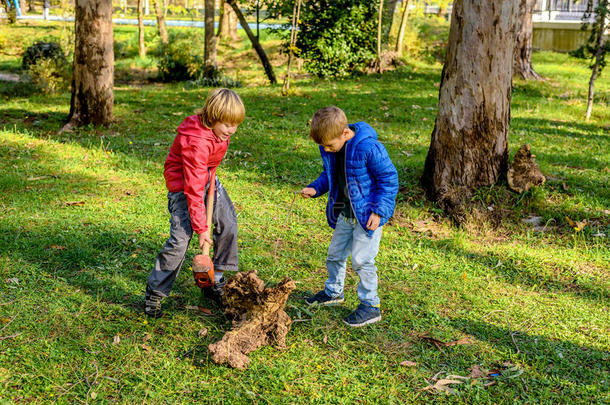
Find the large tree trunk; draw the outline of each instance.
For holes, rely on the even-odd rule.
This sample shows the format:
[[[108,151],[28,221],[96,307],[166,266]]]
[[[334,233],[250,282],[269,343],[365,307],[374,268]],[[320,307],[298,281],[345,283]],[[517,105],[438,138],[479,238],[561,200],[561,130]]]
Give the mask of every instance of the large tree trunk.
[[[532,79],[541,80],[541,77],[535,71],[531,63],[533,27],[532,13],[536,5],[536,0],[520,0],[519,7],[518,27],[514,57],[514,76],[518,75],[524,79]]]
[[[247,23],[244,16],[235,0],[226,0],[234,10],[239,20],[240,24],[245,31],[252,44],[258,55],[265,70],[267,76],[272,84],[275,84],[277,81],[271,65],[264,50],[256,37],[252,32]]]
[[[139,45],[139,54],[140,58],[144,58],[146,55],[145,37],[144,36],[145,32],[144,29],[144,25],[143,6],[144,0],[137,0],[138,19]]]
[[[165,23],[165,16],[161,7],[160,2],[164,0],[152,0],[156,15],[157,20],[157,24],[159,35],[161,39],[162,44],[166,45],[169,41],[168,39],[168,35]]]
[[[205,37],[204,60],[205,72],[215,71],[217,68],[217,64],[216,37],[214,31],[215,4],[215,0],[205,0]]]
[[[408,19],[408,10],[409,0],[403,0],[402,4],[403,10],[402,8],[402,13],[400,26],[397,38],[395,50],[400,58],[402,56],[403,50],[403,41]]]
[[[391,31],[393,23],[396,6],[399,0],[389,0],[385,9],[383,13],[383,23],[382,21],[383,29],[383,43],[388,44],[389,42],[389,38]]]
[[[458,0],[454,2],[446,61],[443,69],[439,94],[439,108],[421,182],[429,198],[438,202],[443,209],[459,221],[461,202],[475,188],[492,185],[507,171],[512,71],[518,4],[510,0],[487,2],[476,0]]]
[[[113,87],[114,61],[112,15],[112,7],[111,0],[76,0],[75,5],[75,45],[71,104],[68,123],[64,129],[79,125],[96,124],[107,124],[112,121],[113,113]]]
[[[594,98],[594,85],[600,66],[602,60],[603,48],[603,37],[606,29],[605,26],[605,14],[600,14],[597,19],[598,29],[598,35],[596,39],[595,50],[595,61],[592,70],[592,72],[589,83],[587,107],[585,117],[586,121],[590,120]]]

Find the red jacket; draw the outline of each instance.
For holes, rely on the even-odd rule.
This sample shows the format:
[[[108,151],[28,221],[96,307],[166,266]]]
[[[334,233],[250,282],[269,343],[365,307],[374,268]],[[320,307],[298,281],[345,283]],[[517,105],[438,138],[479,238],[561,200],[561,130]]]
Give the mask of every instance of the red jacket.
[[[183,191],[186,196],[193,231],[200,234],[207,230],[206,215],[204,200],[205,187],[210,177],[215,178],[216,167],[220,164],[228,148],[229,140],[223,141],[215,135],[212,130],[204,127],[201,123],[199,116],[195,115],[186,118],[178,128],[178,133],[174,140],[164,165],[164,174],[167,189],[171,192]]]

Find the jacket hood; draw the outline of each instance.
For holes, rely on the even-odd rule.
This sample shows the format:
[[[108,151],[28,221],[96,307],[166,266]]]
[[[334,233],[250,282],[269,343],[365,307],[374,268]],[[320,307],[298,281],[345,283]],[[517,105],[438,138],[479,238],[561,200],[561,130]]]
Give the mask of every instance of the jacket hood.
[[[371,126],[365,122],[355,122],[357,123],[347,125],[351,130],[355,132],[355,136],[352,138],[350,148],[354,147],[359,143],[368,138],[372,138],[373,140],[377,140],[377,134],[375,130]]]
[[[178,128],[177,131],[180,135],[187,136],[201,137],[203,139],[215,142],[224,142],[216,136],[212,130],[203,126],[200,119],[198,115],[193,115],[185,118]]]

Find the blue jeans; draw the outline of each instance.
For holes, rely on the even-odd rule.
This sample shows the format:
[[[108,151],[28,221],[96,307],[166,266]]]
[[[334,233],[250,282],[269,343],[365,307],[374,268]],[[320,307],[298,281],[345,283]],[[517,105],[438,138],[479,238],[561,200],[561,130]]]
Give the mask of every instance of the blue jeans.
[[[377,292],[378,279],[375,258],[379,250],[379,246],[382,233],[382,227],[377,228],[370,238],[355,219],[346,219],[342,213],[338,219],[329,248],[326,263],[329,276],[325,284],[325,293],[331,297],[337,297],[343,294],[347,258],[352,254],[352,268],[358,274],[360,281],[357,287],[357,291],[360,301],[378,307],[380,302]]]

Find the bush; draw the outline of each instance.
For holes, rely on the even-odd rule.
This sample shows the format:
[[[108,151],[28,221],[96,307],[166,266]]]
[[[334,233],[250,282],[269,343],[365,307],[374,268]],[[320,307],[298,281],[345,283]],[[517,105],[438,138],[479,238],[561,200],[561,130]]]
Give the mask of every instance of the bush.
[[[299,56],[305,60],[305,69],[318,77],[344,77],[364,69],[376,57],[377,13],[377,1],[363,0],[319,0],[303,3],[301,14],[301,20],[296,45],[299,50]]]
[[[212,70],[204,71],[198,79],[190,82],[189,84],[192,86],[201,87],[217,87],[236,88],[242,87],[242,83],[237,80],[231,78],[225,75],[218,69],[214,69]]]
[[[29,65],[28,73],[33,84],[45,93],[53,93],[66,91],[70,87],[72,75],[71,67],[65,59],[64,60],[57,58],[41,58],[34,64]]]
[[[51,42],[36,42],[35,44],[27,48],[22,57],[22,66],[24,70],[28,70],[31,65],[35,65],[42,59],[51,59],[60,61],[61,63],[68,64],[63,51],[57,43]]]
[[[159,74],[159,79],[165,82],[192,80],[198,79],[202,75],[204,66],[203,55],[204,44],[198,36],[192,36],[187,32],[170,32],[169,43],[161,48],[158,64]]]

